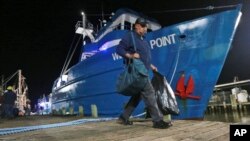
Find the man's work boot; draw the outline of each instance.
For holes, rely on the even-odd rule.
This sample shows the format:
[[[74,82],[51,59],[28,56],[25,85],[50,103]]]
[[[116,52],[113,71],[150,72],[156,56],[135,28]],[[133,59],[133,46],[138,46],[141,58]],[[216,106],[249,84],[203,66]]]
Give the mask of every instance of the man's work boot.
[[[125,125],[133,125],[133,122],[128,120],[129,119],[125,119],[122,115],[118,117],[120,118],[117,119],[117,123]]]
[[[153,128],[164,129],[168,128],[173,125],[172,124],[171,122],[166,122],[162,120],[155,122],[153,122]]]

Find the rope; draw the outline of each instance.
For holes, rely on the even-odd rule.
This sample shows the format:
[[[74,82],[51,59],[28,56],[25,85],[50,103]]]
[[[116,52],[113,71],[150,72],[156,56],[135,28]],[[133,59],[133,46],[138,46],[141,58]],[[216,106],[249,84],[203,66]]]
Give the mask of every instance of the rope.
[[[52,128],[56,128],[60,127],[69,126],[77,125],[86,123],[95,122],[100,122],[109,121],[117,119],[118,118],[113,117],[114,118],[110,117],[106,118],[102,118],[88,119],[81,119],[67,122],[59,123],[50,124],[42,125],[27,126],[23,127],[8,128],[4,128],[0,129],[0,136],[13,134],[25,132],[32,131],[47,129]],[[143,112],[143,113],[133,116],[130,117],[132,118],[138,118],[146,114],[146,112]]]
[[[74,49],[71,54],[70,58],[68,60],[66,67],[65,66],[64,71],[63,73],[64,75],[67,70],[65,69],[67,69],[72,58],[74,54],[78,44],[79,44],[79,42],[81,38],[81,36],[79,36],[79,38],[74,48]]]
[[[179,62],[180,52],[181,47],[179,44],[178,48],[178,52],[176,58],[176,62],[172,76],[169,83],[171,86],[173,79],[173,78],[176,72],[177,66]]]
[[[68,61],[69,56],[73,46],[73,44],[75,40],[76,34],[74,34],[74,36],[70,46],[70,49],[68,53],[65,61],[61,72],[61,75],[64,73],[66,64]]]
[[[13,134],[25,132],[32,131],[47,129],[52,128],[56,128],[60,127],[69,126],[77,125],[86,123],[95,122],[100,122],[113,120],[118,118],[98,118],[96,119],[83,119],[71,121],[67,122],[51,124],[41,125],[30,126],[22,127],[10,128],[6,128],[0,129],[0,136]]]

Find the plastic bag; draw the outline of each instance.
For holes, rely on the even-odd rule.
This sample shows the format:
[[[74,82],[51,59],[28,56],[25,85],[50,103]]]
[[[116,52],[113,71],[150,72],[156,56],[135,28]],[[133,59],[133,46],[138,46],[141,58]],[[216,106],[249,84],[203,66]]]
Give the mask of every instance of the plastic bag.
[[[174,92],[164,76],[157,72],[154,72],[154,75],[151,82],[155,90],[156,97],[158,106],[161,111],[162,111],[163,115],[171,114],[173,115],[177,115],[179,114],[179,110],[177,102],[175,96]]]

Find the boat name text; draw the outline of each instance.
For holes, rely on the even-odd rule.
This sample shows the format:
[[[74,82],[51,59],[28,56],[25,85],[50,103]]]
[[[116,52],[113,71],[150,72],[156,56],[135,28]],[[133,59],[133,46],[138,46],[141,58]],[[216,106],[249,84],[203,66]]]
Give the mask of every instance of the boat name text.
[[[158,47],[160,48],[168,45],[175,44],[176,42],[175,38],[176,34],[168,34],[170,35],[160,37],[149,41],[151,48],[152,49],[156,48],[154,47]],[[114,61],[115,60],[121,59],[123,58],[116,53],[112,53],[112,57]]]
[[[176,34],[171,34],[167,36],[164,36],[157,38],[153,40],[148,41],[150,42],[150,45],[152,49],[156,47],[162,47],[167,45],[174,44],[176,43],[175,38]]]

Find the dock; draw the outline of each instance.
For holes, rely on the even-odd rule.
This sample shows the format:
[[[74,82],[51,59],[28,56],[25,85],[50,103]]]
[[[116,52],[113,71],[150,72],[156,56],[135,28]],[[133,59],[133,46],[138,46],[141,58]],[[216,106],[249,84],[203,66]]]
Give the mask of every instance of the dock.
[[[234,111],[239,112],[248,112],[250,108],[250,102],[247,102],[243,103],[225,103],[213,104],[209,104],[207,108],[207,112],[211,113],[220,112],[236,112]]]
[[[51,140],[56,141],[64,141],[68,140],[73,141],[135,141],[202,141],[229,141],[229,129],[230,123],[199,120],[173,120],[173,126],[167,129],[156,129],[152,128],[152,123],[150,119],[134,119],[134,125],[130,126],[126,126],[117,124],[115,119],[107,121],[99,122],[92,122],[81,124],[76,125],[45,129],[33,131],[17,133],[8,135],[4,135],[0,136],[0,140],[8,141],[12,140],[25,141],[29,140],[36,141],[47,141]],[[20,119],[8,120],[4,120],[0,119],[0,129],[15,127],[37,125],[49,124],[59,122],[65,122],[67,121],[81,119],[81,117],[52,117],[48,116],[42,117],[31,117],[24,117]]]

